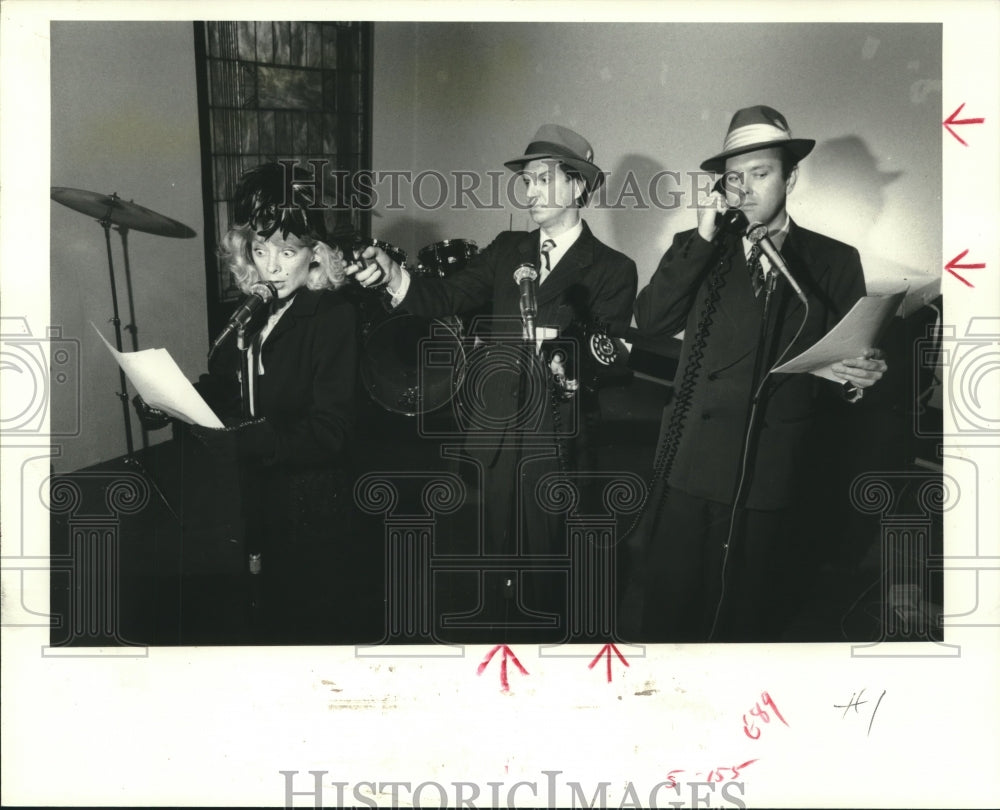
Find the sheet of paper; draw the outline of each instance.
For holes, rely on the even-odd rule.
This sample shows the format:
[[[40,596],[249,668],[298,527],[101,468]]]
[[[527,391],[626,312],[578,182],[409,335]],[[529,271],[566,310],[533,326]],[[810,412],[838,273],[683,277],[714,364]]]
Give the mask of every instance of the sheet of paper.
[[[100,332],[95,325],[90,323],[143,399],[147,404],[183,421],[209,428],[223,428],[223,424],[186,377],[166,349],[160,348],[127,353],[118,352]]]
[[[773,369],[771,373],[811,373],[836,382],[842,381],[829,369],[833,364],[845,359],[858,357],[875,345],[889,321],[894,315],[906,294],[906,290],[889,295],[869,295],[858,300],[852,308],[831,331],[815,344],[794,358]]]

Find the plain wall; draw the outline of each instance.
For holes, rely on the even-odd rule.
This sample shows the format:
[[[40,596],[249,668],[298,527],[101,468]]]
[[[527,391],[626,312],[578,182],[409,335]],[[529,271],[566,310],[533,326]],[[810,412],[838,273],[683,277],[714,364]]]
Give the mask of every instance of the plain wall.
[[[51,26],[51,185],[117,195],[191,227],[198,235],[188,239],[171,238],[130,230],[127,236],[139,349],[166,347],[190,380],[204,370],[207,342],[204,242],[201,235],[203,215],[193,27],[191,22],[53,22]],[[64,339],[79,340],[82,383],[79,404],[72,386],[53,388],[53,424],[70,424],[78,408],[80,436],[58,440],[62,451],[51,461],[56,472],[73,470],[125,454],[126,442],[119,392],[118,367],[90,325],[92,321],[114,345],[111,293],[104,231],[94,218],[52,201],[51,206],[51,324],[61,329]],[[130,323],[122,241],[113,228],[111,240],[125,350],[132,350],[131,338],[124,328]],[[136,448],[141,450],[141,431],[133,413],[132,420]],[[169,438],[169,429],[150,434],[150,444]]]
[[[676,230],[695,226],[690,175],[702,161],[719,151],[732,114],[740,107],[765,103],[785,113],[794,135],[817,140],[815,151],[801,164],[798,184],[788,208],[798,223],[851,243],[860,248],[870,288],[893,287],[914,276],[941,276],[941,30],[939,25],[827,24],[589,24],[524,22],[520,23],[378,23],[375,27],[375,86],[374,169],[479,173],[503,169],[503,161],[522,154],[539,124],[552,121],[576,129],[593,143],[596,163],[609,174],[607,202],[616,202],[629,171],[637,178],[650,207],[642,210],[627,196],[619,210],[592,207],[584,214],[598,237],[635,258],[644,285]],[[442,239],[467,237],[483,247],[502,229],[533,227],[525,213],[510,205],[501,210],[422,210],[402,191],[403,211],[387,211],[388,185],[383,183],[372,231],[411,253]],[[661,202],[669,206],[676,190],[684,194],[673,211],[658,207],[645,191],[650,178],[664,170],[681,172],[681,185],[666,177],[657,188]],[[421,187],[424,201],[434,201],[439,187],[429,180]]]

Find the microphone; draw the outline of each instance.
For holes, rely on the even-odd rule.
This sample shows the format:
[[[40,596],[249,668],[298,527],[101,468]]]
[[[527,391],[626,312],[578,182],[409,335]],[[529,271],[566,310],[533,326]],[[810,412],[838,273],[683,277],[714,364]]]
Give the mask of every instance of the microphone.
[[[271,282],[257,282],[250,286],[250,291],[230,318],[228,323],[213,343],[209,353],[209,360],[228,337],[241,328],[245,328],[255,313],[277,296],[277,290]]]
[[[531,345],[535,344],[536,337],[535,320],[537,313],[536,293],[538,274],[537,268],[531,263],[526,262],[518,266],[514,272],[513,277],[520,290],[520,313],[524,326],[524,337]]]
[[[749,224],[745,235],[751,243],[759,245],[762,251],[766,255],[773,266],[784,275],[798,297],[804,304],[808,305],[804,293],[791,274],[785,262],[769,237],[766,225],[756,222]]]

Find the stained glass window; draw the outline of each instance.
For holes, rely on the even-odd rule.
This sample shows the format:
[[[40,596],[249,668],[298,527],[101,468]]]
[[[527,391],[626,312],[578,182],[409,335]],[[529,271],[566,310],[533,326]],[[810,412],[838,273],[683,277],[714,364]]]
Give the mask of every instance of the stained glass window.
[[[214,252],[221,235],[232,226],[228,204],[241,172],[268,160],[328,160],[327,171],[345,172],[347,177],[371,165],[370,133],[371,23],[351,22],[265,21],[216,21],[196,23],[195,30],[203,152],[203,185],[206,204],[206,255],[208,262],[210,330],[217,331],[239,291],[218,265]],[[348,242],[353,234],[369,234],[370,223],[368,211],[346,208],[327,212],[328,226],[337,241]]]

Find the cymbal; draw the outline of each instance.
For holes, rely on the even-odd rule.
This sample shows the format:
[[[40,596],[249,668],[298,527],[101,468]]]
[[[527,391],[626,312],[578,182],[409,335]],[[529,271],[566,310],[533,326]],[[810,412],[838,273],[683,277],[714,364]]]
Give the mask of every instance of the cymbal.
[[[183,224],[130,201],[122,200],[116,193],[109,195],[78,189],[62,187],[52,187],[51,192],[52,199],[74,210],[94,217],[103,223],[105,220],[120,227],[173,238],[190,238],[196,235],[195,231]]]

